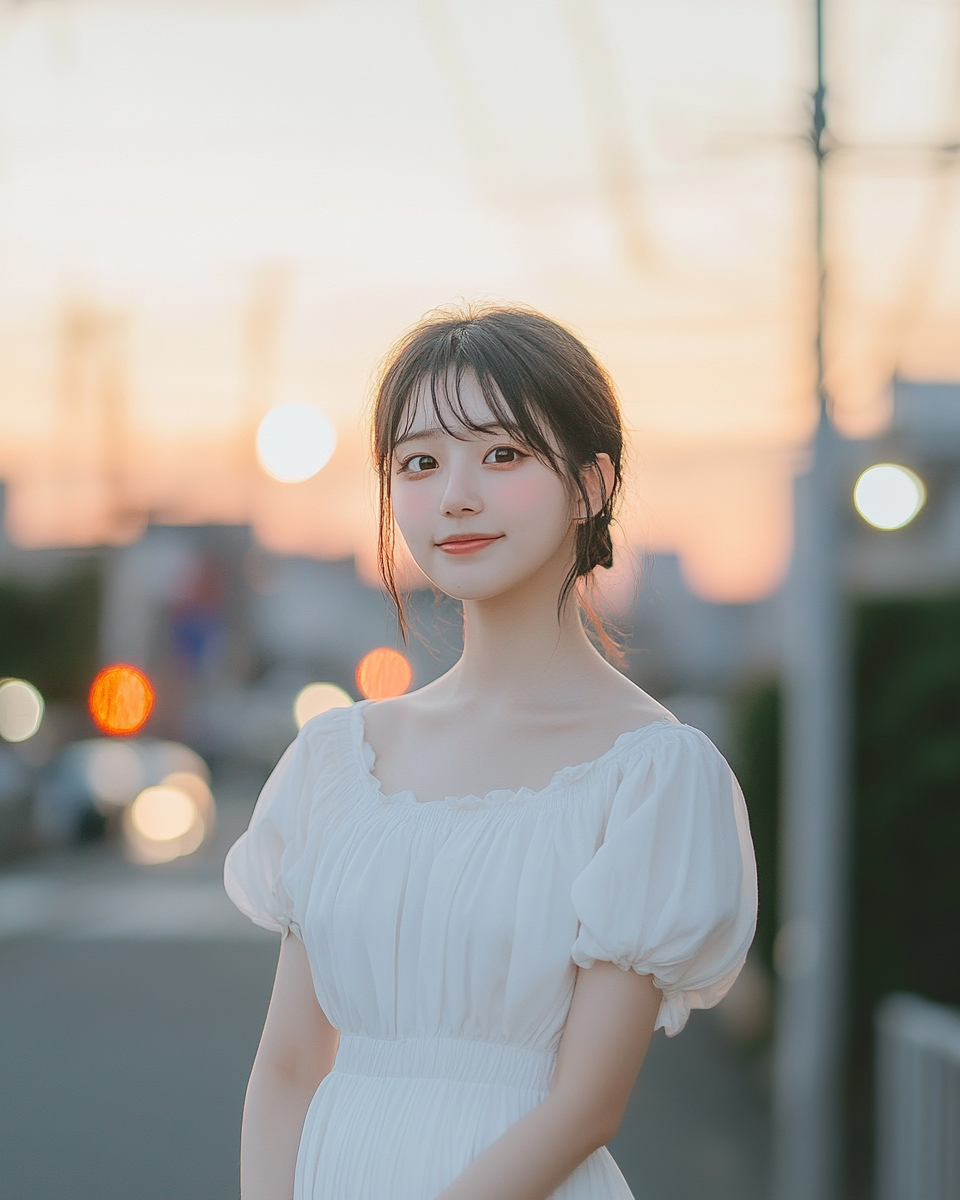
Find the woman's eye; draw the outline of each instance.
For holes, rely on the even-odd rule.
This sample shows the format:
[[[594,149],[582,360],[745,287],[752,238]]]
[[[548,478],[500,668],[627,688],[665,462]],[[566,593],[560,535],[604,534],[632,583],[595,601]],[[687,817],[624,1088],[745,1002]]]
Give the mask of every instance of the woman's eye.
[[[414,455],[403,464],[403,469],[410,473],[418,473],[435,469],[438,465],[437,460],[431,456],[423,454],[418,455]]]
[[[519,451],[512,447],[497,447],[489,452],[484,459],[484,463],[501,464],[507,464],[517,461],[522,457]]]

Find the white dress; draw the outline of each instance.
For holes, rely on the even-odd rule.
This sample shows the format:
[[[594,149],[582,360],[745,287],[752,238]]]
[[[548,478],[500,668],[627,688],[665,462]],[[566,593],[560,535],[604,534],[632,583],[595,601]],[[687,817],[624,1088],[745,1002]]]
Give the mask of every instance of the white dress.
[[[681,1030],[691,1009],[713,1006],[733,983],[753,937],[756,907],[755,869],[744,802],[728,765],[703,733],[667,720],[622,735],[598,760],[559,771],[546,787],[419,803],[409,790],[385,797],[372,773],[375,755],[364,740],[363,703],[309,720],[266,784],[246,832],[227,854],[224,882],[232,901],[259,926],[300,937],[307,950],[319,1004],[341,1035],[334,1068],[319,1086],[307,1113],[296,1167],[295,1200],[433,1200],[483,1149],[546,1097],[578,968],[603,960],[653,976],[664,997],[657,1024],[672,1036]],[[627,1200],[632,1194],[606,1148],[591,1155],[553,1195],[559,1200]]]

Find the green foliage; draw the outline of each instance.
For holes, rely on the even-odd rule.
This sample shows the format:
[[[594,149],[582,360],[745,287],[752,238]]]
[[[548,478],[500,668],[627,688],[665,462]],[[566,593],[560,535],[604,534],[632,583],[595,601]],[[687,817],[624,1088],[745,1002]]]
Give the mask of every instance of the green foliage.
[[[79,565],[76,571],[51,583],[39,584],[6,581],[0,582],[0,677],[12,676],[26,679],[37,687],[46,700],[82,700],[96,669],[100,592],[100,575],[96,563],[88,561]]]
[[[855,614],[856,666],[854,969],[854,1002],[859,1024],[885,992],[904,989],[947,1003],[960,1004],[960,770],[960,596],[923,600],[874,601],[860,605]]]
[[[778,925],[777,914],[777,860],[781,706],[779,685],[774,680],[765,680],[742,689],[734,699],[734,752],[732,764],[743,789],[747,805],[757,862],[759,893],[758,927],[755,948],[767,967],[772,967],[773,943]]]
[[[871,1195],[870,1165],[872,1161],[874,1017],[879,999],[893,991],[906,991],[960,1007],[960,599],[957,595],[930,599],[861,601],[853,607],[853,781],[851,847],[849,1044],[844,1135],[847,1179],[843,1193],[851,1198]],[[745,793],[757,858],[760,904],[756,950],[769,967],[778,919],[776,913],[781,723],[780,691],[776,680],[753,681],[733,697],[733,765]]]
[[[853,703],[854,709],[851,931],[851,1044],[855,1096],[868,1114],[874,1012],[881,997],[892,991],[907,990],[947,1004],[960,1005],[960,622],[960,595],[928,599],[869,600],[856,604],[853,614]],[[779,799],[779,694],[777,684],[763,681],[743,690],[735,700],[735,766],[747,799],[758,862],[760,909],[757,949],[769,963],[776,924],[777,814]]]

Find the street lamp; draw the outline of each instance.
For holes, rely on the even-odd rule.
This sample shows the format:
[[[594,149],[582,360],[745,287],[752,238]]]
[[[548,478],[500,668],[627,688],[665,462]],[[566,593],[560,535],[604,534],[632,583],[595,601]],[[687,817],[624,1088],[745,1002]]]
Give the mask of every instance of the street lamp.
[[[902,528],[911,522],[923,508],[926,500],[926,489],[920,477],[906,466],[885,462],[873,465],[862,472],[855,485],[853,495],[855,507],[863,519],[876,528],[889,531]]]

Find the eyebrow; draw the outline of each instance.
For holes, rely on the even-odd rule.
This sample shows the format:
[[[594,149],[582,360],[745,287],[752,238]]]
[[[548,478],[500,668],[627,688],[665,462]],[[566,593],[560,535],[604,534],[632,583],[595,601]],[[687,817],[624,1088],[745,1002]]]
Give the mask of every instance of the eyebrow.
[[[428,428],[412,430],[397,439],[395,443],[395,448],[411,440],[418,439],[425,439],[449,434],[450,431],[439,426],[433,426]],[[473,433],[486,433],[501,432],[507,435],[508,431],[498,423],[489,423],[473,427],[463,426],[467,431]]]

